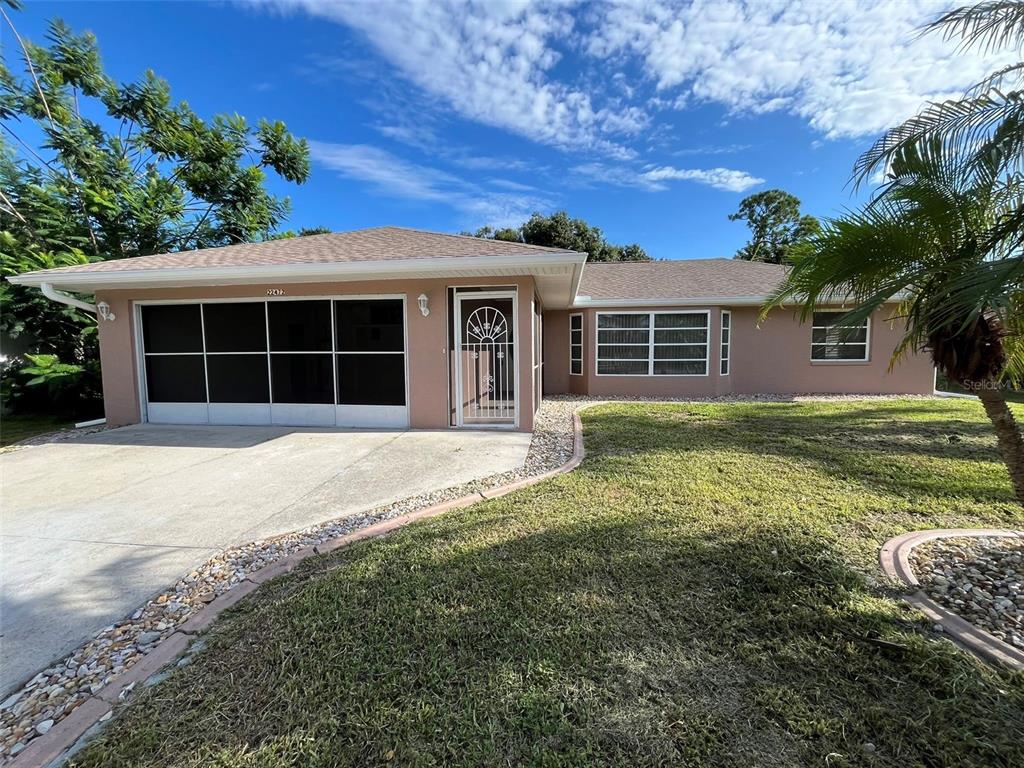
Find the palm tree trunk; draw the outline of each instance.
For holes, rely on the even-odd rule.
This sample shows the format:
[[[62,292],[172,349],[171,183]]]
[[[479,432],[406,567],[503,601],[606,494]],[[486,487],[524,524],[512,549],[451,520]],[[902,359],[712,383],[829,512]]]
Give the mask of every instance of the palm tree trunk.
[[[976,392],[995,429],[999,448],[1009,473],[1018,501],[1024,505],[1024,439],[997,381],[989,380]]]

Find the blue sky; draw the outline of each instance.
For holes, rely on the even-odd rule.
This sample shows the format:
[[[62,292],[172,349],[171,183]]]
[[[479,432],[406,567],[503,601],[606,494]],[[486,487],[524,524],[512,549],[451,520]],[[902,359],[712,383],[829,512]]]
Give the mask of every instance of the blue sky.
[[[777,186],[799,196],[807,212],[826,217],[856,202],[846,184],[853,161],[879,131],[914,113],[924,101],[955,95],[1001,62],[994,56],[958,53],[939,37],[916,38],[914,28],[946,6],[929,0],[872,0],[868,2],[611,2],[595,5],[567,2],[500,2],[346,3],[282,0],[244,3],[31,3],[13,18],[22,35],[41,42],[48,18],[59,15],[76,30],[96,33],[106,70],[118,80],[134,80],[148,67],[170,82],[172,94],[206,117],[221,111],[280,120],[313,145],[313,175],[302,187],[272,181],[273,190],[293,198],[290,227],[321,225],[337,230],[392,224],[451,232],[521,222],[532,211],[566,210],[602,227],[611,242],[638,242],[658,259],[730,256],[748,239],[744,224],[727,220],[745,194]]]

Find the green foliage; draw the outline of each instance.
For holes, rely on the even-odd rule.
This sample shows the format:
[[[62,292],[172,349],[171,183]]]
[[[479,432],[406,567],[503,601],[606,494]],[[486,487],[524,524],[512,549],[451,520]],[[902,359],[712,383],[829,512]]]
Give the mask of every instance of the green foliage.
[[[293,230],[287,230],[274,233],[268,238],[269,240],[292,239],[298,237],[302,237],[323,234],[329,234],[333,231],[330,228],[317,226],[318,227],[306,227],[300,228],[297,232]]]
[[[150,71],[134,82],[117,83],[103,71],[96,39],[89,33],[77,35],[58,19],[51,22],[45,46],[21,39],[7,14],[0,10],[12,34],[0,62],[0,116],[5,134],[0,135],[0,279],[33,270],[269,238],[289,212],[289,200],[272,195],[265,189],[268,171],[295,183],[303,183],[309,174],[308,144],[290,134],[282,123],[261,120],[253,130],[240,115],[216,115],[204,120],[184,102],[173,102],[168,84]],[[37,291],[0,280],[0,335],[27,340],[30,348],[95,372],[97,352],[94,318],[78,310],[46,300]],[[10,62],[20,54],[18,68]],[[42,135],[37,143],[27,137]]]
[[[547,217],[536,212],[518,228],[495,229],[484,227],[470,234],[480,237],[513,242],[519,242],[548,247],[563,248],[587,253],[589,261],[609,262],[616,261],[647,261],[651,259],[640,245],[636,244],[620,246],[607,242],[600,228],[589,224],[582,219],[571,219],[565,211],[560,211]]]
[[[25,357],[32,363],[21,368],[19,372],[34,376],[26,382],[26,386],[38,386],[44,384],[53,389],[58,389],[72,381],[83,373],[85,369],[82,365],[61,363],[56,355],[38,354],[26,354]]]
[[[750,195],[741,201],[738,211],[728,217],[730,221],[744,220],[753,234],[750,240],[734,257],[743,260],[781,264],[791,262],[796,252],[808,239],[819,231],[819,221],[813,216],[800,214],[800,200],[793,195],[780,189],[770,189]]]

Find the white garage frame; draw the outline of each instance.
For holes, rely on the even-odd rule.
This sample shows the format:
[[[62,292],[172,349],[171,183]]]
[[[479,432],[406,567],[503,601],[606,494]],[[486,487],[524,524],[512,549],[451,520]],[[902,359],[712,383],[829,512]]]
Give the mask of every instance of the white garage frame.
[[[407,429],[410,423],[410,403],[408,321],[408,303],[406,294],[347,294],[343,295],[313,295],[278,297],[248,297],[205,299],[135,300],[132,308],[138,392],[142,422],[174,424],[253,425]],[[147,353],[151,355],[195,354],[203,356],[206,397],[206,403],[172,403],[150,402],[146,380],[146,355],[143,332],[142,307],[156,305],[209,305],[231,303],[263,304],[266,318],[267,348],[264,353],[207,353],[204,314],[200,312],[203,347],[202,353]],[[338,350],[335,305],[335,301],[370,301],[375,300],[402,300],[403,348],[401,352],[363,352],[351,354],[401,354],[403,358],[404,386],[404,406],[338,404],[338,357],[347,353]],[[330,301],[331,351],[277,352],[277,354],[327,354],[331,355],[334,403],[275,403],[273,399],[272,354],[270,340],[269,303],[291,301]],[[266,354],[268,370],[269,403],[210,403],[209,379],[206,364],[208,354]]]

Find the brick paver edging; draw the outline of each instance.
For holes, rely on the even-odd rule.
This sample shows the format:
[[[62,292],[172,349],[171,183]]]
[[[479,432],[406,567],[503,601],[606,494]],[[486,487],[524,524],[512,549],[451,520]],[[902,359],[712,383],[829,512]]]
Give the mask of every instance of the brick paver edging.
[[[32,740],[25,749],[7,764],[7,768],[40,768],[59,765],[85,736],[91,736],[118,703],[123,692],[147,680],[178,659],[191,645],[197,634],[207,629],[223,611],[239,602],[266,582],[291,571],[307,557],[330,552],[364,539],[379,538],[419,520],[434,517],[448,511],[467,507],[485,500],[494,499],[574,469],[582,462],[584,455],[581,420],[578,413],[573,413],[574,442],[573,455],[565,464],[547,472],[385,520],[319,545],[307,547],[253,573],[204,607],[163,640],[145,657],[112,680],[94,695],[87,698],[69,715],[55,724],[48,732]]]
[[[923,590],[919,589],[911,594],[903,596],[908,602],[923,613],[932,621],[941,625],[944,632],[950,635],[955,641],[987,662],[1003,665],[1011,669],[1024,670],[1024,652],[1016,648],[969,622],[930,599]],[[882,547],[879,558],[881,567],[888,577],[912,587],[920,587],[909,560],[910,552],[916,546],[938,538],[1024,536],[1024,532],[1010,529],[933,529],[907,533],[889,540]]]

